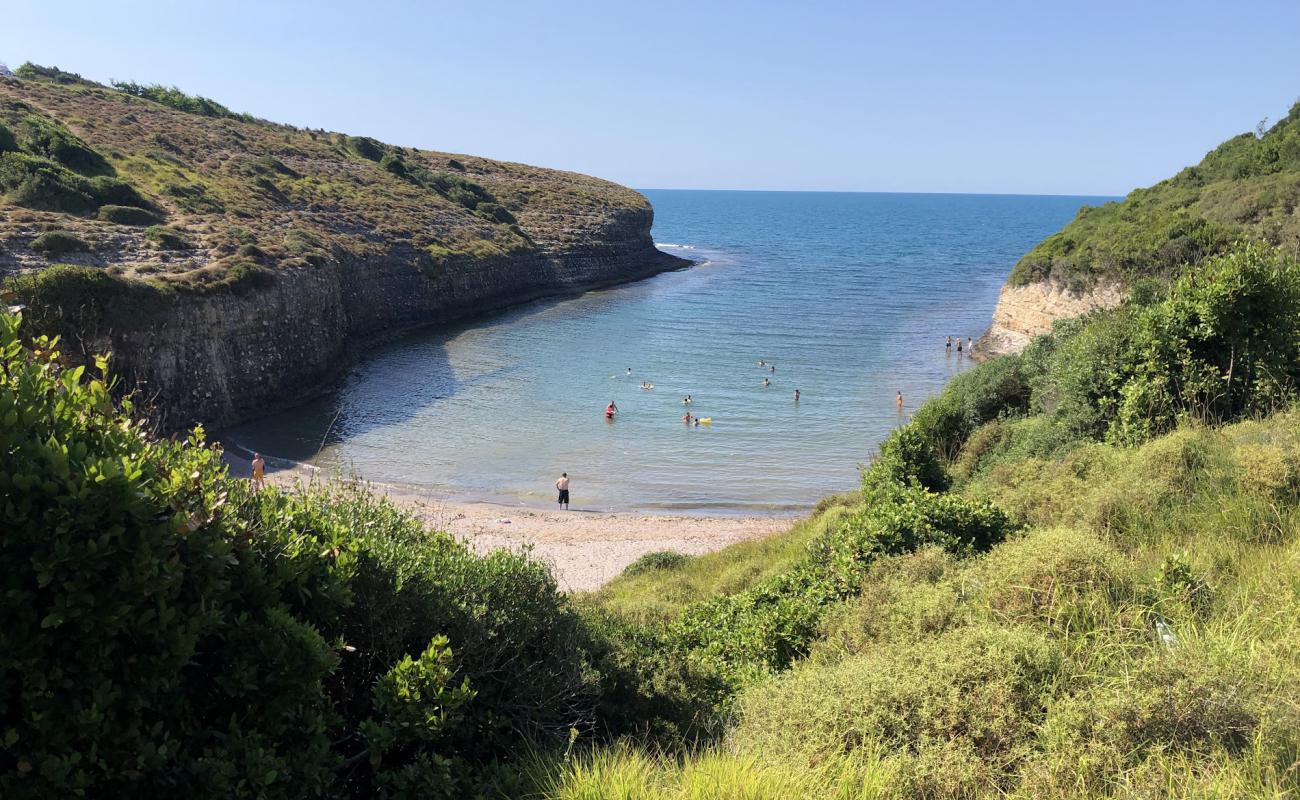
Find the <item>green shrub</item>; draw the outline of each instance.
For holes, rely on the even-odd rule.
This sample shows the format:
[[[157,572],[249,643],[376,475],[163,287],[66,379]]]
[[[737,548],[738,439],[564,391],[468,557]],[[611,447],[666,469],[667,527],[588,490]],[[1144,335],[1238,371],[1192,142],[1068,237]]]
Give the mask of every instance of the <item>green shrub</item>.
[[[513,224],[517,222],[516,218],[508,210],[496,203],[488,202],[478,202],[475,208],[476,213],[490,221],[506,224]]]
[[[883,643],[860,655],[829,664],[809,664],[745,691],[738,702],[740,721],[731,737],[734,746],[772,760],[796,760],[811,763],[858,750],[888,754],[911,760],[906,781],[933,786],[939,762],[959,769],[945,780],[956,781],[961,788],[925,796],[991,795],[1006,788],[1006,775],[1030,755],[1062,657],[1050,641],[1027,631],[981,626],[958,628],[923,640]]]
[[[627,566],[622,572],[623,576],[634,576],[648,573],[673,571],[690,562],[691,556],[671,551],[657,551],[645,554]]]
[[[242,118],[243,115],[236,115],[223,105],[213,100],[199,96],[188,95],[176,87],[167,87],[159,85],[143,85],[132,82],[119,82],[115,81],[111,84],[118,90],[130,95],[146,99],[188,113],[211,117],[229,117]]]
[[[81,252],[87,252],[91,249],[89,244],[72,232],[59,230],[45,232],[34,237],[29,246],[33,250],[45,253],[51,257],[57,257],[68,253]]]
[[[318,564],[317,548],[303,553],[300,540],[286,531],[270,531],[257,543],[230,535],[231,498],[221,476],[219,455],[196,442],[150,442],[114,408],[107,386],[78,368],[61,371],[49,341],[38,341],[39,356],[19,344],[16,318],[0,316],[0,483],[7,500],[0,556],[9,567],[0,574],[0,680],[6,688],[0,703],[7,730],[0,752],[0,793],[9,798],[159,794],[217,797],[243,793],[291,798],[325,789],[336,765],[327,731],[334,719],[323,690],[335,656],[322,637],[275,602],[249,602],[266,596],[268,587],[258,550]]]
[[[1078,635],[1112,622],[1119,605],[1133,598],[1135,583],[1131,568],[1116,549],[1089,532],[1067,529],[1038,531],[1002,544],[988,553],[974,572],[981,589],[979,593],[987,603],[994,618],[1002,622],[1037,624],[1058,632]]]
[[[192,249],[194,245],[181,233],[171,228],[161,225],[154,225],[147,228],[144,232],[144,238],[157,249],[166,250],[181,250]]]
[[[913,415],[912,424],[943,460],[952,461],[966,440],[977,427],[1000,416],[1022,414],[1028,410],[1030,399],[1030,387],[1020,368],[1019,356],[996,357],[954,377],[940,394],[928,401]]]
[[[379,162],[385,154],[385,149],[384,145],[369,137],[361,137],[347,136],[345,145],[355,154],[367,160]]]
[[[880,641],[918,640],[947,630],[957,625],[963,588],[956,580],[956,563],[952,555],[937,547],[928,547],[911,554],[881,558],[870,567],[863,581],[860,596],[839,606],[829,613],[822,629],[823,641],[818,644],[815,651],[823,658],[838,658],[844,655],[864,653]]]
[[[161,220],[156,214],[145,209],[132,206],[114,205],[101,205],[96,216],[101,220],[117,224],[135,226],[151,226],[160,224]]]
[[[79,214],[92,213],[99,205],[87,180],[51,160],[17,152],[0,153],[0,188],[9,202],[32,209]]]
[[[102,156],[60,124],[47,118],[33,114],[26,114],[18,124],[16,136],[21,149],[33,155],[50,159],[75,172],[85,175],[102,174],[111,170]]]
[[[31,62],[25,62],[13,71],[16,77],[26,80],[46,80],[56,83],[68,85],[73,84],[91,84],[91,82],[84,79],[79,74],[65,71],[53,66],[47,67],[35,64]]]
[[[900,484],[938,491],[948,488],[948,478],[932,443],[917,425],[909,424],[894,431],[881,445],[879,454],[865,474],[864,485],[868,502],[873,499],[873,493],[878,489],[889,491]]]
[[[15,151],[18,149],[17,141],[12,131],[2,123],[0,123],[0,153]]]
[[[384,153],[382,157],[379,161],[379,166],[383,169],[399,177],[403,178],[407,177],[408,171],[405,163],[400,156],[390,151]]]

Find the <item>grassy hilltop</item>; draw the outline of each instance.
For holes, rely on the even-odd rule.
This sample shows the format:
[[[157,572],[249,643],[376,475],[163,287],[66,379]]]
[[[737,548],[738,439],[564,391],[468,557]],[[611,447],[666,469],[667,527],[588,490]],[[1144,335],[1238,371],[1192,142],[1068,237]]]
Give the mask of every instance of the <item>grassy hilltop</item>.
[[[1087,288],[1100,279],[1114,279],[1126,283],[1147,276],[1169,278],[1185,263],[1195,264],[1226,249],[1237,239],[1248,238],[1278,246],[1293,254],[1300,254],[1300,106],[1297,102],[1286,117],[1268,129],[1233,137],[1208,154],[1201,162],[1152,187],[1134,190],[1121,202],[1110,202],[1098,207],[1084,207],[1074,221],[1027,253],[1013,269],[1009,281],[1014,286],[1051,278],[1076,288]]]
[[[393,146],[369,138],[275,124],[230,111],[217,102],[164,87],[122,83],[107,87],[61,70],[26,64],[0,83],[0,273],[38,270],[52,263],[69,262],[103,268],[117,276],[147,280],[166,287],[201,289],[247,278],[251,272],[310,266],[339,256],[380,256],[399,245],[423,252],[430,271],[456,263],[531,252],[554,253],[581,246],[604,226],[612,209],[649,209],[645,199],[632,190],[582,175],[472,157]]]

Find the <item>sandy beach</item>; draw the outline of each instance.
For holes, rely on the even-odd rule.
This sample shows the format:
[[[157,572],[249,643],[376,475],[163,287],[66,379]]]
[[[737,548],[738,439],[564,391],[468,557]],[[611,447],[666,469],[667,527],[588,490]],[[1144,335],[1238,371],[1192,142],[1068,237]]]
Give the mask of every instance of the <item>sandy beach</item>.
[[[467,502],[439,496],[411,487],[372,483],[369,487],[384,494],[432,527],[450,532],[478,552],[529,547],[535,557],[550,565],[562,590],[574,592],[595,590],[618,575],[625,567],[646,553],[667,550],[692,555],[710,552],[742,540],[759,538],[786,530],[795,521],[789,517],[732,517],[671,515],[573,510],[561,511],[486,502]],[[268,459],[267,482],[282,487],[324,478],[320,471],[310,466]],[[224,457],[234,476],[249,476],[249,461],[228,451]]]

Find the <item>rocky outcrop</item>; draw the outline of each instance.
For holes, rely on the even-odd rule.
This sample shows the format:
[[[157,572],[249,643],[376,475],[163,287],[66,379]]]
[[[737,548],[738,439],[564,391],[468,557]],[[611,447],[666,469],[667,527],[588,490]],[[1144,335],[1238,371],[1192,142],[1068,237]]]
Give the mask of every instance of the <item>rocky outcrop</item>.
[[[1036,336],[1050,331],[1055,320],[1079,316],[1096,310],[1114,307],[1123,302],[1129,291],[1121,284],[1114,282],[1100,283],[1088,291],[1078,292],[1059,282],[1048,280],[1019,286],[1008,284],[1003,287],[993,315],[993,323],[977,343],[975,353],[982,357],[1019,352]]]
[[[619,211],[605,228],[605,237],[556,253],[537,252],[455,264],[434,270],[419,250],[398,247],[383,256],[341,259],[321,265],[276,271],[270,285],[244,292],[222,291],[183,296],[133,325],[85,332],[78,345],[85,353],[112,351],[114,370],[134,389],[163,429],[180,429],[198,421],[217,428],[302,403],[332,386],[368,347],[413,329],[455,320],[539,298],[563,295],[620,283],[687,266],[691,263],[656,250],[649,236],[651,214],[648,209]]]

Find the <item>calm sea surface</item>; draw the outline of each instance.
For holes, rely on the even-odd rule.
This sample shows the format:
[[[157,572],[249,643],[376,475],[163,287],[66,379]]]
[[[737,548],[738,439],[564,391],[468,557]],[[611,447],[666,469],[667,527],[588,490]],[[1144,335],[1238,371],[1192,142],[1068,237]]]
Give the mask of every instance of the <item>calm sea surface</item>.
[[[336,392],[310,405],[225,432],[224,439],[273,455],[357,473],[370,480],[426,486],[431,495],[482,497],[539,505],[553,501],[552,483],[562,470],[571,475],[574,507],[736,513],[796,510],[857,483],[859,466],[899,421],[894,392],[903,391],[906,416],[968,363],[943,348],[945,335],[977,337],[987,326],[1002,282],[1019,255],[1072,218],[1080,206],[1106,198],[1016,196],[751,192],[645,191],[657,211],[653,236],[663,249],[702,262],[693,268],[573,299],[532,303],[457,327],[417,334],[370,353]],[[687,427],[681,420],[685,394],[694,396],[693,414],[714,419],[711,427]],[[622,410],[611,424],[601,414],[610,399]],[[775,373],[757,367],[759,359],[776,366]]]

